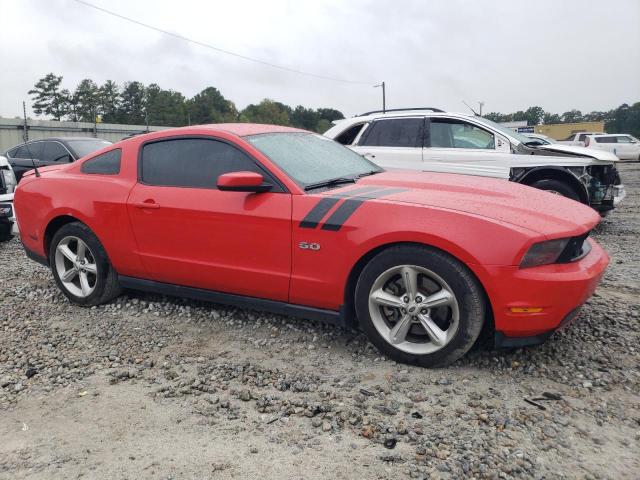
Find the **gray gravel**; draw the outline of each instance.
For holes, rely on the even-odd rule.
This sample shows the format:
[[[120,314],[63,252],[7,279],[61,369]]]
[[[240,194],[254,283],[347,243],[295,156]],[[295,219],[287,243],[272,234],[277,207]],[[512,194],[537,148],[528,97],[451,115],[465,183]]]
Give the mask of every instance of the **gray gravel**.
[[[587,302],[578,321],[540,347],[499,351],[479,347],[449,369],[427,370],[389,362],[358,332],[259,312],[131,292],[108,305],[87,309],[71,306],[57,289],[47,269],[26,259],[17,239],[0,246],[0,439],[0,478],[246,478],[259,475],[269,478],[589,478],[637,478],[640,467],[640,394],[638,367],[640,304],[640,164],[623,164],[620,171],[630,194],[621,208],[603,220],[594,236],[612,255],[612,263],[597,294]]]

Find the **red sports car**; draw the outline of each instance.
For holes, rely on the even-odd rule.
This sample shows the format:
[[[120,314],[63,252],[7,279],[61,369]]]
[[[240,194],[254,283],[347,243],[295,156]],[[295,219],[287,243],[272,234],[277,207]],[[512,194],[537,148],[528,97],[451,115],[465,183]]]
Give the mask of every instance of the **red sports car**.
[[[449,365],[473,346],[483,328],[494,331],[497,345],[518,346],[540,342],[575,317],[578,309],[594,291],[610,259],[588,235],[601,217],[590,208],[547,192],[499,180],[435,173],[386,171],[330,139],[298,129],[254,124],[223,124],[165,130],[121,141],[74,163],[27,172],[16,191],[15,202],[21,237],[28,256],[50,267],[60,289],[73,303],[88,306],[111,301],[124,287],[150,291],[360,326],[383,353],[398,361],[425,366]]]

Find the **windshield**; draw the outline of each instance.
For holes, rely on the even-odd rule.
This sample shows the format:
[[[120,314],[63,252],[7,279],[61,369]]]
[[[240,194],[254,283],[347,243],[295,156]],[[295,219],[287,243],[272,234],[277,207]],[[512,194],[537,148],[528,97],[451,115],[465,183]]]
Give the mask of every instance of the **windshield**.
[[[297,133],[272,133],[255,135],[244,137],[247,141],[264,154],[302,187],[341,178],[355,179],[361,175],[384,170],[349,149],[328,138],[317,134]]]
[[[491,126],[498,131],[515,139],[520,143],[527,144],[534,141],[532,139],[500,124],[482,117],[481,117],[483,122]]]
[[[83,157],[88,154],[105,147],[111,145],[112,143],[106,140],[96,139],[88,139],[86,140],[67,140],[66,142],[71,149],[75,153],[76,159]]]

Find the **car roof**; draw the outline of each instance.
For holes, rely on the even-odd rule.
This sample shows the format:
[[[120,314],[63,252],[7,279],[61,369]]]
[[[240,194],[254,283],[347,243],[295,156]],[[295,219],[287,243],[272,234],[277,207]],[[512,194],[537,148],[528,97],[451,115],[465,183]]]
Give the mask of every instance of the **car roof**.
[[[170,129],[176,131],[180,131],[180,133],[188,133],[189,130],[199,130],[203,129],[210,130],[213,132],[223,132],[233,134],[239,136],[246,136],[270,133],[277,133],[298,132],[311,133],[309,131],[292,127],[276,125],[252,123],[222,123],[220,124],[209,124],[186,127],[182,127],[175,129]]]
[[[376,119],[386,118],[409,117],[422,116],[427,115],[431,117],[448,116],[452,116],[468,118],[474,118],[477,116],[462,112],[448,112],[440,110],[435,110],[428,108],[424,109],[396,109],[384,113],[380,112],[369,112],[346,119],[334,121],[333,123],[337,125],[344,122],[354,123],[365,122]]]
[[[599,137],[604,137],[621,136],[630,136],[632,135],[623,133],[613,134],[606,134],[600,133],[598,134],[590,134],[590,136]]]
[[[108,140],[100,138],[80,136],[75,137],[49,137],[38,139],[29,140],[27,143],[31,143],[39,141],[58,141],[63,143],[67,141],[87,140],[98,141],[108,141]],[[21,145],[25,143],[23,141]]]

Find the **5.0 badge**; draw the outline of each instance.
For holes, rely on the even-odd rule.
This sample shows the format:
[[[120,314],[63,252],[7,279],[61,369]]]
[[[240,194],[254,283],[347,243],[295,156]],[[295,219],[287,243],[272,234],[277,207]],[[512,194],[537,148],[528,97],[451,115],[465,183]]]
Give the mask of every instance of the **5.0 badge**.
[[[316,251],[320,250],[320,244],[318,243],[300,242],[299,244],[299,248],[307,250],[311,250]]]

